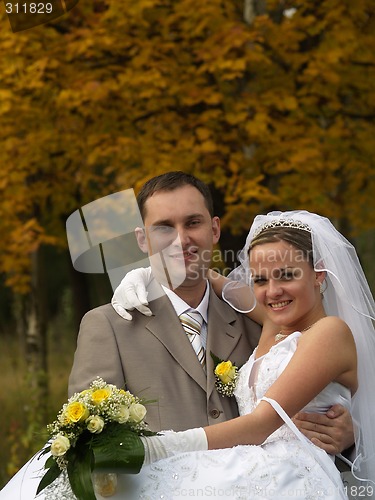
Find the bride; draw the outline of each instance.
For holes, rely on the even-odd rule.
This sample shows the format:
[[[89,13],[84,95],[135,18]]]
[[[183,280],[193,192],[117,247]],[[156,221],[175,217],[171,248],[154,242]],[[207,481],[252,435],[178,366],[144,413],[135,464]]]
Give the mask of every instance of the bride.
[[[258,347],[240,370],[234,394],[240,410],[240,417],[217,425],[180,432],[165,431],[159,436],[142,439],[145,449],[145,463],[138,475],[119,475],[118,490],[113,499],[173,499],[185,496],[222,498],[316,498],[335,499],[348,498],[332,457],[306,439],[294,425],[291,417],[301,410],[324,412],[332,405],[338,403],[351,408],[353,420],[358,427],[353,473],[363,481],[357,492],[363,497],[372,498],[375,481],[375,444],[373,426],[375,407],[372,385],[375,379],[375,337],[371,318],[375,317],[374,303],[354,249],[327,219],[306,211],[285,213],[275,212],[255,218],[241,255],[241,266],[235,270],[233,278],[251,282],[257,302],[257,308],[263,315],[265,325]],[[35,494],[20,494],[33,482],[41,480],[40,463],[31,460],[0,494],[0,498],[31,499]],[[71,498],[66,484],[50,485],[38,498],[49,500]],[[267,332],[267,320],[279,325],[280,332],[276,336]]]

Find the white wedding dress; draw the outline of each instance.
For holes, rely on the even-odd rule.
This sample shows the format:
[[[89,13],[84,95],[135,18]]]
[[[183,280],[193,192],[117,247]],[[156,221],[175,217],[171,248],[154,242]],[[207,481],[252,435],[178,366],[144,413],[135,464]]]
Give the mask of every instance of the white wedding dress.
[[[297,499],[347,499],[339,473],[334,464],[333,458],[315,446],[302,435],[278,405],[269,399],[286,423],[276,431],[260,446],[239,446],[229,449],[183,453],[177,453],[169,458],[144,467],[138,475],[120,475],[118,479],[118,490],[111,500],[137,500],[175,499],[186,497],[223,499],[278,499],[282,498]],[[263,357],[255,359],[256,350],[251,356],[247,363],[241,368],[235,395],[241,415],[249,413],[255,408],[268,389],[284,369],[294,353],[300,336],[300,332],[296,332],[277,344]],[[42,465],[34,459],[26,465],[0,493],[0,500],[33,500],[40,478],[40,469]],[[340,384],[332,382],[304,409],[310,412],[326,412],[329,407],[337,403],[349,408],[350,402],[350,390]],[[42,492],[37,498],[41,500],[62,500],[66,498],[61,491],[57,496],[46,495]],[[2,496],[3,492],[9,496]]]

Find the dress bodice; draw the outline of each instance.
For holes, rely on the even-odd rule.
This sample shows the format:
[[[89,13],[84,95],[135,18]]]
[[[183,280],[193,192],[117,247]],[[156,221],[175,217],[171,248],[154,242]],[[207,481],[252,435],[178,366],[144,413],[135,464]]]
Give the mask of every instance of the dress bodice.
[[[292,357],[297,347],[301,332],[294,332],[282,341],[275,345],[263,356],[256,358],[256,349],[245,364],[240,370],[237,386],[234,394],[239,408],[240,416],[252,412],[269,388],[283,371]],[[333,404],[340,404],[349,409],[351,399],[350,390],[346,387],[336,382],[330,382],[302,411],[325,413]]]

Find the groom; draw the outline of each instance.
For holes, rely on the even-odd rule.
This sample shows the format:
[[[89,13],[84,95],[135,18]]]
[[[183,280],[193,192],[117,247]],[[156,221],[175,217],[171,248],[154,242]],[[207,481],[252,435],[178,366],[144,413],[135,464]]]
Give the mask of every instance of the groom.
[[[125,385],[133,393],[145,399],[156,399],[155,403],[148,405],[147,421],[153,431],[165,429],[182,430],[189,428],[206,426],[239,416],[234,398],[220,396],[215,387],[213,354],[222,360],[230,360],[238,366],[244,364],[259,340],[260,327],[248,318],[236,312],[216,296],[206,279],[214,245],[220,238],[220,219],[214,215],[212,198],[208,187],[198,179],[182,172],[170,172],[148,180],[136,198],[144,223],[144,229],[137,229],[136,234],[140,248],[149,254],[151,261],[161,255],[167,260],[167,268],[173,280],[173,274],[184,276],[182,283],[173,291],[153,281],[149,296],[159,297],[149,303],[153,316],[147,317],[134,310],[132,322],[123,320],[108,303],[87,313],[82,320],[69,385],[69,394],[85,389],[96,376],[120,387]],[[351,444],[351,424],[348,412],[337,406],[331,409],[331,415],[301,415],[296,423],[307,436],[330,453],[340,451]],[[199,311],[203,323],[200,336],[206,355],[203,367],[179,320],[180,313]]]

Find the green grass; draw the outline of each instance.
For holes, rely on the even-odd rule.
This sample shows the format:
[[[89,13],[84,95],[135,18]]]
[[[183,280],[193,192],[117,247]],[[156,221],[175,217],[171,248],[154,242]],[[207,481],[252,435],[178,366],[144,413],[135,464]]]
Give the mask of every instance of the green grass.
[[[47,403],[48,413],[48,421],[38,428],[33,428],[26,419],[28,397],[26,364],[23,353],[16,335],[3,335],[0,352],[0,365],[2,378],[0,396],[0,443],[0,490],[10,478],[35,452],[39,450],[45,441],[45,424],[53,421],[57,413],[67,398],[67,390],[68,378],[72,363],[75,346],[75,339],[72,334],[61,331],[55,324],[56,330],[49,334],[48,364],[49,368],[49,389],[50,397]]]

